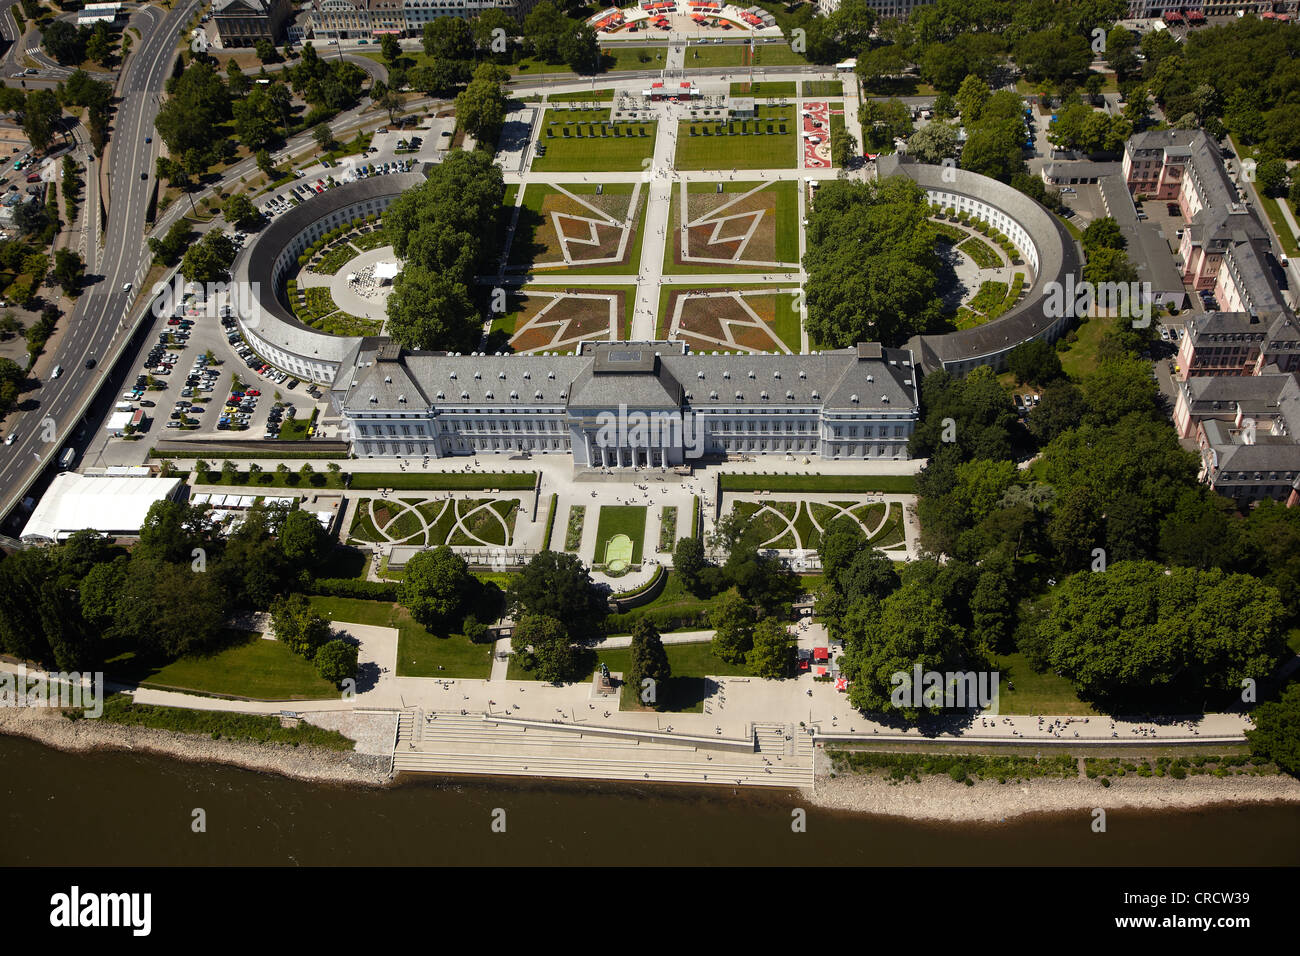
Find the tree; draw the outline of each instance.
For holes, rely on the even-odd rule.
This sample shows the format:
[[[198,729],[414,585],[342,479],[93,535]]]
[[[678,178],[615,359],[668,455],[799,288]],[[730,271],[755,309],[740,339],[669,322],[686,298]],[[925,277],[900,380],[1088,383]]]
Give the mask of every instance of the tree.
[[[1083,36],[1069,33],[1063,26],[1027,35],[1013,45],[1012,57],[1032,81],[1047,79],[1059,84],[1068,78],[1078,76],[1086,70],[1092,59],[1092,52]]]
[[[1041,638],[1048,647],[1051,667],[1076,685],[1082,698],[1116,708],[1161,712],[1198,711],[1220,695],[1235,694],[1245,679],[1270,675],[1286,650],[1283,626],[1285,614],[1276,591],[1250,576],[1177,567],[1168,570],[1153,562],[1120,562],[1110,564],[1104,573],[1083,572],[1072,576],[1057,587],[1052,607],[1039,629]]]
[[[270,178],[274,176],[277,171],[269,151],[263,148],[256,150],[255,159],[258,169]]]
[[[756,676],[765,679],[780,679],[789,675],[796,643],[795,639],[783,622],[773,618],[765,618],[757,623],[752,632],[752,647],[746,658],[748,666]]]
[[[385,91],[376,101],[377,105],[382,109],[388,113],[390,123],[396,122],[397,116],[405,102],[404,97],[399,93],[390,89]]]
[[[712,650],[715,655],[726,662],[736,664],[745,662],[752,647],[756,617],[753,607],[733,588],[721,596],[710,613],[710,623],[715,632],[712,642]]]
[[[1300,775],[1300,683],[1293,682],[1287,687],[1278,700],[1263,703],[1256,708],[1253,714],[1254,727],[1245,733],[1252,755],[1274,762],[1283,772],[1296,776]]]
[[[1030,410],[1027,420],[1027,426],[1031,434],[1041,443],[1046,444],[1065,431],[1076,427],[1082,420],[1087,408],[1082,391],[1073,383],[1066,381],[1057,381],[1044,388],[1039,402]]]
[[[232,240],[223,232],[218,229],[205,233],[203,237],[186,251],[183,257],[180,271],[187,281],[200,282],[213,282],[225,280],[228,276],[228,271],[235,258],[236,250]]]
[[[472,583],[467,562],[444,545],[434,549],[418,552],[408,563],[405,577],[398,587],[398,600],[421,623],[430,628],[444,626],[457,616],[470,593]]]
[[[312,660],[320,649],[331,640],[329,622],[323,617],[315,613],[306,597],[300,594],[291,594],[276,599],[270,606],[270,615],[276,638],[293,652]]]
[[[390,66],[395,65],[402,53],[400,44],[396,37],[390,34],[385,34],[381,39],[381,54],[385,62]]]
[[[955,159],[960,153],[956,129],[948,124],[937,122],[932,122],[913,133],[908,142],[908,153],[922,162],[937,165],[941,165],[944,159]]]
[[[334,148],[336,142],[332,131],[326,123],[318,123],[312,130],[312,136],[322,151],[328,151]]]
[[[205,159],[212,160],[218,155],[218,138],[213,133],[232,115],[229,91],[212,65],[204,61],[193,61],[178,76],[168,82],[168,95],[155,120],[155,127],[174,158],[192,150]]]
[[[1117,75],[1125,75],[1136,71],[1139,65],[1136,54],[1137,39],[1131,30],[1117,23],[1106,36],[1106,62]]]
[[[409,349],[422,350],[468,351],[479,339],[482,320],[466,286],[447,274],[437,274],[409,262],[405,269],[396,277],[388,303],[389,333]]]
[[[510,606],[530,614],[546,616],[567,622],[571,632],[577,639],[585,639],[599,633],[606,611],[604,603],[592,586],[588,570],[576,555],[543,550],[533,557],[521,572],[515,574],[507,590]]]
[[[519,618],[512,633],[512,651],[530,661],[538,679],[554,683],[565,681],[572,676],[576,664],[576,660],[569,634],[564,624],[558,619],[549,615],[528,613]]]
[[[809,219],[807,252],[804,261],[808,276],[806,291],[809,332],[817,339],[840,348],[862,341],[879,341],[893,346],[938,320],[941,310],[936,277],[939,271],[933,226],[928,222],[930,211],[924,191],[901,176],[868,183],[841,181],[824,183]]]
[[[1285,194],[1287,189],[1287,166],[1285,161],[1279,158],[1275,158],[1259,163],[1256,168],[1256,185],[1265,195],[1274,197]]]
[[[601,52],[594,29],[585,22],[581,22],[560,34],[557,50],[558,54],[574,73],[591,74],[599,71],[601,63]]]
[[[1083,388],[1088,409],[1084,420],[1097,425],[1116,425],[1130,415],[1136,414],[1151,418],[1159,417],[1158,386],[1152,377],[1149,363],[1137,357],[1125,357],[1102,362],[1095,371],[1085,378]]]
[[[1090,255],[1096,251],[1104,248],[1115,249],[1124,249],[1127,242],[1114,217],[1108,216],[1095,220],[1084,229],[1081,240],[1085,251]]]
[[[493,144],[504,122],[506,113],[506,100],[499,84],[488,79],[474,79],[456,99],[456,111],[459,123],[476,141]]]
[[[470,61],[474,59],[474,42],[473,33],[468,22],[464,19],[444,16],[436,18],[423,26],[422,41],[424,52],[430,57],[437,60]]]
[[[237,226],[246,226],[260,219],[260,214],[246,194],[240,193],[234,193],[225,200],[222,209],[223,215],[230,224]]]
[[[923,711],[938,712],[939,704],[919,705],[906,697],[899,707],[891,697],[900,684],[894,675],[905,675],[909,683],[918,664],[922,672],[946,673],[970,670],[976,661],[968,633],[951,619],[940,600],[917,582],[909,582],[883,601],[864,599],[851,606],[842,625],[847,648],[841,660],[843,673],[850,679],[849,700],[856,709],[869,712],[896,714],[905,721],[915,723]]]
[[[1131,283],[1137,281],[1137,271],[1122,250],[1111,248],[1100,248],[1088,256],[1083,272],[1084,278],[1095,286],[1105,283]]]
[[[961,166],[973,172],[1006,182],[1022,169],[1023,126],[1016,120],[1001,120],[987,123],[981,122],[968,131],[968,137],[962,151]]]
[[[279,530],[279,548],[286,559],[295,565],[312,568],[322,563],[332,550],[332,539],[311,513],[296,508],[285,516]]]
[[[80,63],[87,58],[86,46],[89,39],[90,30],[82,31],[68,22],[61,20],[54,20],[43,29],[42,44],[48,54],[62,65],[67,66]]]
[[[963,122],[969,126],[979,121],[984,106],[992,95],[992,91],[987,83],[978,76],[967,75],[954,96]]]
[[[866,535],[856,518],[845,515],[834,520],[824,529],[818,548],[823,574],[829,586],[838,592],[843,590],[842,576],[850,567],[855,557],[867,547]]]
[[[79,294],[84,276],[85,269],[79,253],[66,249],[60,249],[55,251],[55,259],[53,275],[55,279],[66,294],[73,297]]]
[[[1058,354],[1052,345],[1042,340],[1033,340],[1019,344],[1007,356],[1007,367],[1016,377],[1019,382],[1044,385],[1063,377],[1064,373]]]
[[[630,665],[625,680],[641,700],[659,705],[663,703],[662,696],[667,688],[667,682],[671,676],[671,667],[659,632],[648,618],[640,618],[633,627],[630,649]],[[645,689],[649,686],[653,687],[653,695],[647,698]],[[653,681],[652,685],[645,685],[646,680]]]
[[[332,639],[323,644],[317,651],[314,658],[317,671],[321,677],[342,688],[344,681],[355,678],[358,664],[358,648],[356,644],[340,639]]]
[[[27,97],[21,126],[31,142],[34,149],[42,152],[48,149],[58,123],[62,115],[62,110],[54,91],[46,89],[32,90]]]
[[[701,573],[707,564],[702,543],[696,537],[683,537],[678,540],[673,552],[673,573],[679,576],[685,589],[693,594],[697,594],[701,583]]]

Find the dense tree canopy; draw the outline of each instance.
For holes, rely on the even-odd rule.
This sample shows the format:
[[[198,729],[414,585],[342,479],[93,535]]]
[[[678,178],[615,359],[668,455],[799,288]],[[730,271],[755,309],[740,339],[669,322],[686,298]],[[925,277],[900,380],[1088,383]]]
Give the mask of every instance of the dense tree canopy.
[[[1083,572],[1070,578],[1054,591],[1052,608],[1038,635],[1053,669],[1075,683],[1084,698],[1120,708],[1158,709],[1199,708],[1241,689],[1243,679],[1261,680],[1271,674],[1286,649],[1282,624],[1285,614],[1276,591],[1249,576],[1177,567],[1168,570],[1153,562],[1118,562],[1102,573]]]
[[[942,306],[937,294],[938,259],[935,250],[935,230],[928,220],[929,208],[925,192],[905,177],[892,177],[882,182],[827,182],[820,188],[817,202],[809,218],[807,252],[805,256],[808,329],[813,339],[838,348],[872,340],[894,347],[914,333],[938,323]]]

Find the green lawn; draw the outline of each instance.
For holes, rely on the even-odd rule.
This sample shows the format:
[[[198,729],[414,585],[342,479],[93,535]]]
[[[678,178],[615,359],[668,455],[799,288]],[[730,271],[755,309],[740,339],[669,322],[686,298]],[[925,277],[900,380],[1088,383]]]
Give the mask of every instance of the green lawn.
[[[755,120],[737,120],[720,124],[712,122],[681,120],[679,124],[675,165],[680,170],[762,169],[793,168],[797,165],[797,121],[792,107],[758,106]],[[690,133],[692,127],[696,128],[696,136]],[[748,135],[742,134],[741,130],[749,130]],[[783,124],[786,132],[779,132]]]
[[[615,45],[611,44],[602,50],[602,63],[606,71],[634,71],[663,68],[667,48],[663,47]]]
[[[999,709],[1002,714],[1083,715],[1095,715],[1099,713],[1088,704],[1080,700],[1070,682],[1049,672],[1035,673],[1022,653],[1014,653],[995,657],[991,663],[1000,675]],[[1014,690],[1009,690],[1008,683],[1014,685]]]
[[[913,494],[916,490],[915,477],[911,475],[767,475],[725,474],[720,476],[721,490],[735,492],[765,491],[804,492],[870,492],[900,494]]]
[[[507,261],[515,269],[534,269],[534,260],[540,256],[542,263],[561,262],[558,266],[539,267],[547,274],[555,274],[568,270],[584,274],[619,275],[637,271],[640,266],[640,251],[644,236],[644,222],[648,205],[649,187],[643,186],[637,198],[637,208],[629,210],[633,233],[627,248],[626,262],[621,264],[585,264],[580,261],[570,265],[562,264],[559,249],[548,249],[534,241],[537,233],[548,221],[542,210],[548,198],[562,194],[552,185],[533,184],[526,188]],[[601,196],[629,196],[628,204],[634,189],[633,183],[600,183]],[[597,183],[565,183],[562,190],[578,197],[597,196]],[[493,331],[507,328],[513,334],[513,324],[505,321],[508,317],[499,315],[494,321]],[[600,287],[583,291],[602,291]],[[592,203],[601,208],[598,200]],[[512,300],[517,303],[518,298],[516,294]]]
[[[328,699],[338,696],[338,690],[329,682],[320,677],[312,663],[277,641],[265,640],[258,634],[232,632],[229,646],[211,655],[189,655],[155,669],[137,679],[144,685],[199,693],[270,700]]]
[[[769,253],[760,256],[750,251],[742,255],[742,262],[733,266],[727,265],[690,263],[678,264],[675,260],[675,246],[671,241],[665,243],[664,269],[666,274],[714,274],[720,271],[756,272],[756,266],[744,264],[743,259],[766,258],[767,254],[774,255],[774,261],[797,266],[799,258],[798,182],[789,180],[771,181],[763,192],[756,194],[754,198],[770,193],[776,196],[772,222],[774,244]],[[749,180],[740,182],[730,181],[722,183],[722,195],[731,199],[762,186],[761,182]],[[680,225],[681,196],[679,184],[674,184],[671,192],[670,229],[675,231]],[[706,182],[687,183],[688,195],[716,194],[718,183]],[[791,349],[796,353],[801,352],[797,327]],[[751,242],[767,242],[763,235],[764,226],[760,224],[759,232]],[[794,296],[786,295],[788,302],[793,305]],[[781,323],[781,315],[778,309],[777,324]],[[700,249],[695,249],[695,255],[701,255]]]
[[[785,43],[756,43],[751,45],[745,44],[689,45],[686,51],[684,65],[686,69],[696,69],[753,65],[758,66],[782,66],[807,64],[807,60],[803,55],[796,53]],[[753,58],[746,55],[752,48]]]
[[[653,155],[656,132],[656,122],[633,122],[609,124],[610,110],[547,110],[538,143],[546,147],[546,156],[535,155],[531,168],[538,172],[638,171],[646,167],[644,161]]]
[[[594,559],[595,563],[603,563],[606,545],[611,538],[619,534],[625,534],[633,543],[632,565],[641,562],[647,513],[647,506],[633,506],[600,506],[596,542],[596,553]]]
[[[679,615],[684,618],[692,618],[700,614],[709,612],[718,598],[700,598],[690,593],[683,585],[680,577],[667,570],[663,589],[657,597],[649,603],[628,613],[624,617],[623,623],[630,622],[650,611],[662,612],[667,615]],[[617,620],[610,633],[629,633],[628,629]],[[687,629],[698,629],[693,625]],[[700,627],[708,627],[706,623]]]
[[[828,81],[822,80],[804,80],[802,84],[802,96],[807,97],[839,97],[843,95],[843,82],[839,80]]]
[[[704,701],[715,689],[707,678],[714,676],[742,676],[751,673],[746,666],[727,663],[713,654],[711,642],[685,644],[667,644],[665,648],[672,674],[665,687],[657,687],[658,710],[667,712],[690,713],[702,713]],[[631,648],[598,649],[596,670],[603,661],[612,673],[628,674],[631,666]],[[620,708],[625,711],[643,709],[639,697],[640,689],[625,684],[622,689]]]
[[[404,607],[386,602],[312,595],[308,598],[314,610],[334,621],[392,628],[399,630],[397,676],[487,679],[491,670],[491,643],[473,644],[461,634],[440,635],[431,632],[414,620]]]
[[[295,441],[306,440],[308,428],[313,421],[309,418],[287,418],[282,421],[279,433],[279,440],[288,441]]]
[[[580,103],[612,101],[614,97],[614,89],[595,89],[587,91],[548,94],[547,101],[553,103],[562,103],[576,102]]]
[[[783,97],[794,98],[797,94],[797,85],[795,81],[756,81],[752,83],[746,81],[730,83],[730,96],[775,97]]]
[[[318,746],[343,752],[352,752],[356,742],[335,731],[300,722],[297,726],[283,727],[278,716],[261,716],[136,704],[124,694],[112,694],[106,700],[101,721],[112,724],[149,727],[183,733],[198,734],[211,739],[241,740],[260,743]]]
[[[515,473],[459,473],[455,472],[422,474],[413,472],[401,473],[374,473],[358,472],[353,475],[349,487],[360,490],[372,490],[383,487],[410,490],[481,490],[495,488],[505,490],[532,490],[536,481],[536,473],[529,472]]]
[[[1103,318],[1077,320],[1077,338],[1065,351],[1058,352],[1064,372],[1077,382],[1097,369],[1099,347],[1110,321]]]

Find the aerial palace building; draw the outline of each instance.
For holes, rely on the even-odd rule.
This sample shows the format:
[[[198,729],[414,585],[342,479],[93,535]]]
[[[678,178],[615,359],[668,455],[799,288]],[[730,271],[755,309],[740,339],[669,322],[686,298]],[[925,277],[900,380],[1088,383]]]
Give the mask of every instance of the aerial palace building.
[[[572,454],[575,470],[678,466],[704,456],[795,455],[835,459],[907,459],[907,445],[918,418],[918,384],[911,351],[870,344],[811,355],[711,355],[690,353],[681,342],[587,342],[576,355],[541,354],[503,355],[406,352],[388,339],[363,339],[347,377],[336,378],[330,393],[332,404],[350,425],[354,453],[360,457],[442,457],[483,453]]]

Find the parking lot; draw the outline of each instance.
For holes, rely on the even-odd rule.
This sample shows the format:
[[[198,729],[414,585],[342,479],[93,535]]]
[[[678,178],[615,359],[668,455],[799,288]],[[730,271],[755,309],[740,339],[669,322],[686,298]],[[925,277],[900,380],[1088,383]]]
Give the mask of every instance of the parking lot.
[[[365,153],[336,160],[321,160],[306,167],[299,172],[297,180],[282,187],[260,207],[265,216],[272,218],[334,186],[360,179],[411,171],[422,165],[441,161],[450,145],[454,128],[454,118],[433,118],[424,120],[420,127],[384,129],[373,134],[370,145]]]
[[[280,426],[291,417],[304,424],[316,409],[325,410],[323,395],[318,403],[314,387],[268,367],[243,344],[233,319],[222,313],[228,310],[221,302],[206,302],[199,293],[191,293],[170,313],[157,317],[113,406],[114,412],[141,408],[147,417],[143,441],[127,441],[109,434],[102,423],[84,458],[86,464],[101,466],[144,463],[149,448],[160,439],[231,439],[252,440],[280,437]],[[293,429],[296,437],[304,437],[306,425]]]
[[[258,208],[264,216],[271,219],[331,188],[352,181],[395,173],[410,172],[417,162],[409,157],[384,161],[350,157],[342,161],[321,160],[301,172],[298,180],[283,187]]]

